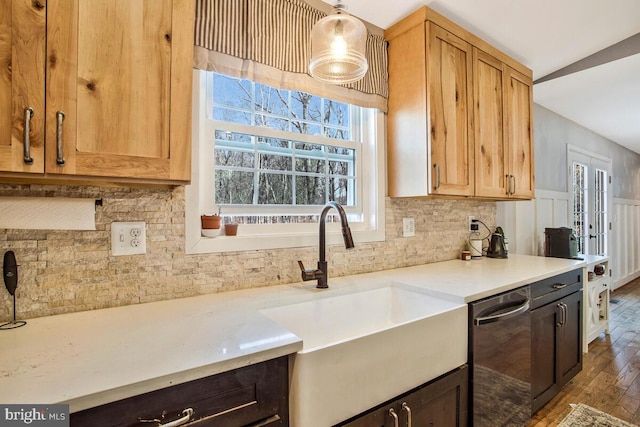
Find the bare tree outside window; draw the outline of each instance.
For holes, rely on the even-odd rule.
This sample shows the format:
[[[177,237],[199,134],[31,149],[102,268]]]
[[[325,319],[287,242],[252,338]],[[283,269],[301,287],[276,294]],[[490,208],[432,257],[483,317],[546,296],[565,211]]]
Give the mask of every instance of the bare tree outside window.
[[[357,149],[353,148],[351,106],[345,103],[320,97],[303,92],[280,89],[261,84],[213,73],[213,105],[212,118],[216,121],[215,142],[215,201],[217,205],[311,206],[323,205],[328,201],[336,201],[346,206],[356,205],[356,161]],[[300,135],[312,136],[323,142],[319,143],[306,141]]]

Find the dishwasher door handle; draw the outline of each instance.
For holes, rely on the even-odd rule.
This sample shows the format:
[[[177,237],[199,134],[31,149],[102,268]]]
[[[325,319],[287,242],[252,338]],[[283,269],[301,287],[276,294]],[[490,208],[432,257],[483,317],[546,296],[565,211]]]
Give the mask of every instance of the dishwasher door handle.
[[[505,320],[516,316],[528,311],[530,307],[530,299],[527,299],[523,304],[510,311],[496,315],[489,316],[477,317],[474,320],[474,322],[477,326],[502,320]]]

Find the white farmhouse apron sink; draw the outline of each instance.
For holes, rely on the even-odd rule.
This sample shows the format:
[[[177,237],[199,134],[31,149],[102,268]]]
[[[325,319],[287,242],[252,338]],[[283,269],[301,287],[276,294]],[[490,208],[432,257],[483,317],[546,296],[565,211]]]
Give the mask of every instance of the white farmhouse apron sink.
[[[462,365],[467,362],[467,306],[427,295],[422,289],[395,283],[388,283],[381,287],[333,296],[321,297],[308,301],[264,309],[262,313],[303,339],[303,349],[290,359],[290,421],[292,426],[326,427],[347,419]]]

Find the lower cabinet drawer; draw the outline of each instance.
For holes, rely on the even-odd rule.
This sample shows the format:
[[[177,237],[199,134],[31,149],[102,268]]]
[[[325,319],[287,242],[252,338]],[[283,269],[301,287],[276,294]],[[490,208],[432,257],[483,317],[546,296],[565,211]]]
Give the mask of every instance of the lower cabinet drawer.
[[[275,359],[147,393],[71,414],[71,427],[128,427],[157,426],[172,422],[185,416],[188,407],[192,410],[191,420],[182,425],[228,427],[253,426],[288,426],[288,356]]]

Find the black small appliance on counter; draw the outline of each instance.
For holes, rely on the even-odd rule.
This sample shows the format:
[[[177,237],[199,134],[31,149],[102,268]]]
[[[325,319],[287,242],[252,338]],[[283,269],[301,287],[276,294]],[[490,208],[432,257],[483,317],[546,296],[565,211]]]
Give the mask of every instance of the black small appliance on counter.
[[[583,258],[578,257],[578,241],[572,229],[567,227],[562,227],[558,228],[545,228],[545,256],[570,259],[582,260]]]

